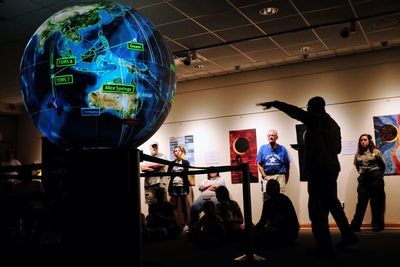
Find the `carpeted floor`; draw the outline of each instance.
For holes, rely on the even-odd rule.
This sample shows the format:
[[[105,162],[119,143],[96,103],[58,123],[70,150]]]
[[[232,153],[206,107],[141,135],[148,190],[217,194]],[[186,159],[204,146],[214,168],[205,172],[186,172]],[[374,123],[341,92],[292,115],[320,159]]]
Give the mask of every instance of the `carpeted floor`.
[[[24,247],[9,249],[3,247],[0,251],[0,267],[23,266],[50,266],[54,267],[61,266],[80,266],[84,262],[86,266],[94,266],[103,265],[115,267],[123,266],[142,267],[204,267],[247,266],[281,267],[306,266],[336,267],[340,266],[359,267],[396,267],[400,266],[400,230],[385,230],[378,233],[367,230],[357,233],[360,239],[359,243],[345,250],[335,249],[333,257],[326,259],[318,258],[307,252],[316,245],[310,230],[301,230],[299,237],[295,244],[291,247],[278,249],[261,249],[257,248],[250,250],[246,249],[245,243],[238,242],[218,246],[200,247],[189,241],[182,235],[178,239],[144,243],[142,249],[142,263],[138,257],[138,248],[127,249],[122,245],[103,243],[105,247],[102,251],[93,250],[93,243],[88,245],[84,244],[75,249],[71,247],[67,249],[57,244],[45,244],[35,247]],[[261,261],[238,261],[234,259],[246,255],[251,255],[250,251],[255,253],[254,260],[259,256],[266,259]],[[338,230],[331,230],[333,242],[337,243],[341,240]],[[106,254],[116,252],[115,248],[125,250],[120,254],[116,253],[108,258]],[[80,253],[79,257],[70,257],[75,255],[67,252],[71,250]],[[111,262],[107,263],[102,258],[111,259]],[[82,257],[89,255],[86,260]],[[127,264],[128,259],[132,264]]]
[[[378,233],[367,230],[357,233],[360,239],[360,243],[344,250],[335,249],[333,257],[328,259],[315,257],[307,251],[313,248],[315,244],[310,230],[301,230],[300,235],[296,243],[292,247],[279,249],[254,249],[255,256],[260,256],[265,258],[265,260],[259,261],[237,261],[236,258],[246,254],[246,247],[241,243],[234,243],[217,247],[201,248],[189,241],[183,236],[175,240],[170,240],[155,242],[149,242],[144,245],[144,255],[143,267],[161,266],[170,267],[194,267],[199,266],[204,267],[221,266],[264,266],[268,267],[299,266],[337,266],[368,267],[377,266],[381,267],[392,266],[400,266],[400,230],[386,230]],[[340,242],[340,234],[338,230],[332,230],[332,238],[334,243]]]

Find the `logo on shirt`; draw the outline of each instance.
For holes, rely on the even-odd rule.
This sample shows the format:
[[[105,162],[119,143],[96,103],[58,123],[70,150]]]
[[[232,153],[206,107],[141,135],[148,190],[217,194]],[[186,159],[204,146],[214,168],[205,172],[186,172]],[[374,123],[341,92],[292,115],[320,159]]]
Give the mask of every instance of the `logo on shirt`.
[[[275,154],[272,154],[268,155],[265,159],[265,165],[268,166],[276,166],[281,164],[281,160],[279,156]]]

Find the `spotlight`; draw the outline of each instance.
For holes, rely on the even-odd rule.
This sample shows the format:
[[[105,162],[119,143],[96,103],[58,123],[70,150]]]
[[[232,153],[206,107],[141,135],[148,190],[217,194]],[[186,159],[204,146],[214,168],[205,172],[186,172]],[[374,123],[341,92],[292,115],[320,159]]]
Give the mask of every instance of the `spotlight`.
[[[191,58],[192,57],[188,56],[184,58],[183,63],[184,65],[189,66],[191,63]]]
[[[196,61],[193,63],[196,63],[197,55],[195,50],[187,50],[189,51],[184,51],[180,53],[175,55],[176,58],[180,60],[178,61],[182,63],[186,66],[190,66],[192,62],[192,61]]]
[[[341,31],[340,36],[343,38],[348,38],[350,34],[350,33],[355,32],[355,22],[353,21],[350,22],[350,27],[346,27]]]
[[[343,38],[348,38],[350,34],[350,32],[348,28],[346,27],[341,31],[340,36]]]

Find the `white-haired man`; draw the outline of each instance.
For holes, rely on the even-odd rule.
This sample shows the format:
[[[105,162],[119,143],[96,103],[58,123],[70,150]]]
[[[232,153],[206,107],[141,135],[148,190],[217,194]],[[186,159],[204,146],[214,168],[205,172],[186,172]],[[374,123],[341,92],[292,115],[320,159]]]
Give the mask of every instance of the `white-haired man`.
[[[280,187],[280,192],[284,194],[285,192],[285,187],[288,180],[289,174],[290,162],[290,158],[286,148],[284,146],[277,143],[278,135],[278,131],[274,129],[270,129],[267,134],[267,138],[269,142],[269,144],[262,145],[259,150],[257,157],[258,169],[262,177],[262,190],[264,193],[264,201],[269,197],[265,189],[267,181],[271,179],[278,180]]]

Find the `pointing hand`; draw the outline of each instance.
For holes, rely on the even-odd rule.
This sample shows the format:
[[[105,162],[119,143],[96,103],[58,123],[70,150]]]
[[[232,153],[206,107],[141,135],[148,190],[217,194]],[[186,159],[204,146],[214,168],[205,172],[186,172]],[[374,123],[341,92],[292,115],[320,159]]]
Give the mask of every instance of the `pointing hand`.
[[[259,106],[263,106],[265,108],[263,108],[264,110],[269,109],[273,106],[273,101],[269,101],[271,102],[258,103],[255,105]]]

